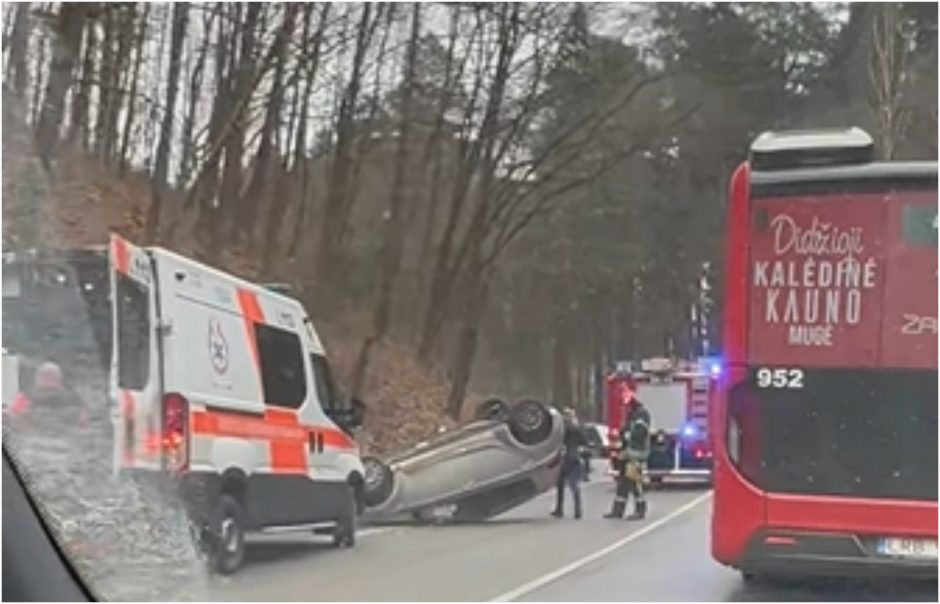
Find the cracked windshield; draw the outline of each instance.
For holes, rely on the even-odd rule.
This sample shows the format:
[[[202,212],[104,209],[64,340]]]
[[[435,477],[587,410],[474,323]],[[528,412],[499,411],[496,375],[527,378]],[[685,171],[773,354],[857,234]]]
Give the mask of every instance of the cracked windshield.
[[[31,3],[2,6],[2,208],[3,598],[16,600],[511,601],[935,600],[938,568],[937,5],[928,3]]]

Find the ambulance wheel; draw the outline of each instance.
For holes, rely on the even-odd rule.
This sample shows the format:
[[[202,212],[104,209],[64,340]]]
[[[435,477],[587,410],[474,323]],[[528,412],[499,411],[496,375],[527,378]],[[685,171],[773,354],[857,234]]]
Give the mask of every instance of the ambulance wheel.
[[[227,494],[223,494],[219,500],[217,510],[218,525],[216,538],[212,554],[212,563],[214,570],[224,575],[230,575],[234,573],[242,566],[245,556],[244,512],[238,500]]]
[[[391,496],[394,484],[394,476],[388,465],[374,457],[363,457],[362,462],[365,476],[363,481],[362,500],[366,507],[374,507],[383,503]]]
[[[509,427],[514,438],[523,445],[532,445],[540,443],[549,437],[552,431],[552,415],[544,405],[535,400],[527,399],[515,404],[510,410]]]

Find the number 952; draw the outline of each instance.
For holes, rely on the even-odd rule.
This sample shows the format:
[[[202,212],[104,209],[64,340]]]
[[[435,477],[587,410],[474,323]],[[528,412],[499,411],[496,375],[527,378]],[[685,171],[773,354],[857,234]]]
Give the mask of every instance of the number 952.
[[[798,389],[803,388],[804,382],[804,370],[795,368],[759,368],[756,372],[756,383],[759,388],[792,389]]]

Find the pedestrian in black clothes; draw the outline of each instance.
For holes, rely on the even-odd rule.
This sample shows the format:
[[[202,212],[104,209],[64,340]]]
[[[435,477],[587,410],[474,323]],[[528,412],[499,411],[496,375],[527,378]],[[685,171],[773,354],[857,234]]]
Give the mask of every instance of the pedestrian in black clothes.
[[[556,484],[556,504],[552,515],[557,518],[562,518],[564,514],[564,490],[566,486],[571,490],[575,508],[574,517],[579,520],[582,516],[582,505],[580,487],[582,468],[581,450],[587,443],[586,438],[576,416],[574,409],[565,409],[564,416],[565,428],[564,433],[561,465]]]

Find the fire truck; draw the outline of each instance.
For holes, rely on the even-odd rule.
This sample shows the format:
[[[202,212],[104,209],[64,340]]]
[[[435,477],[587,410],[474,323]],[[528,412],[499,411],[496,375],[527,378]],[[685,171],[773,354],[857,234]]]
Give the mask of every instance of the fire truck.
[[[651,449],[647,464],[646,479],[654,485],[662,484],[666,478],[710,480],[712,455],[708,434],[708,411],[720,372],[720,363],[710,359],[701,359],[695,362],[674,361],[666,358],[651,358],[637,364],[625,362],[619,364],[606,378],[607,421],[610,441],[610,473],[613,474],[619,448],[619,430],[624,419],[621,394],[625,386],[632,389],[651,414]]]

